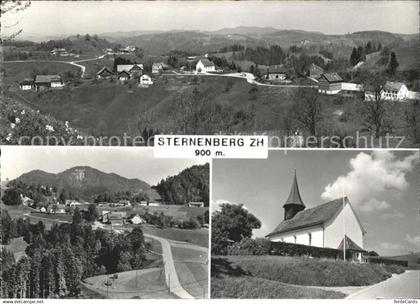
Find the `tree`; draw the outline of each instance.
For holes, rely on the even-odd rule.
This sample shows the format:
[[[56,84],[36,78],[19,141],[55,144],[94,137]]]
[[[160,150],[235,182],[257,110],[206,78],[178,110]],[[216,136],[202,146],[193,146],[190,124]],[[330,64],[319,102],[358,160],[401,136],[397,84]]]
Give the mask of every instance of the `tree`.
[[[90,222],[93,222],[98,218],[99,214],[97,209],[96,204],[89,204],[87,212],[85,214],[85,219]]]
[[[73,213],[72,219],[72,223],[73,225],[77,225],[81,223],[82,221],[82,216],[80,211],[78,207],[76,207]]]
[[[405,110],[405,118],[407,125],[408,128],[411,132],[411,134],[413,138],[413,142],[415,143],[419,143],[420,141],[420,101],[418,100],[413,100],[415,101],[410,101],[406,103]]]
[[[13,188],[8,188],[10,189],[6,189],[2,198],[4,204],[9,205],[20,205],[21,203],[20,193],[17,189]]]
[[[358,53],[356,48],[354,47],[352,50],[352,52],[350,56],[350,64],[353,66],[355,66],[359,61]]]
[[[252,229],[258,229],[262,226],[260,220],[246,210],[243,205],[223,204],[222,203],[220,211],[215,211],[212,216],[212,242],[211,249],[213,254],[222,254],[226,253],[227,246],[232,242],[238,242],[242,239],[252,237]]]
[[[7,211],[2,211],[1,218],[1,224],[0,226],[1,228],[2,244],[9,244],[10,240],[15,237],[17,236],[17,231],[15,222],[12,219]]]
[[[399,65],[398,61],[397,60],[395,52],[391,52],[390,57],[389,65],[388,66],[388,70],[387,70],[390,75],[395,75],[396,72]]]
[[[315,136],[317,135],[318,127],[322,119],[322,107],[316,91],[311,89],[299,89],[294,98],[295,102],[292,108],[295,119],[300,123],[303,128],[307,130],[310,134]]]

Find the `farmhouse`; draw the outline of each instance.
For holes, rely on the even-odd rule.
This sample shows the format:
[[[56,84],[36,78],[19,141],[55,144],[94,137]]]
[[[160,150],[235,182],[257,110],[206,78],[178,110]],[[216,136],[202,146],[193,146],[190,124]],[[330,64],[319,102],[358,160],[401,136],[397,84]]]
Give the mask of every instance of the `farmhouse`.
[[[202,202],[189,202],[188,205],[190,207],[204,207],[204,203]]]
[[[330,95],[336,94],[340,92],[342,88],[342,84],[343,80],[337,73],[325,73],[320,76],[319,81],[319,85],[318,92],[321,93],[325,94]]]
[[[124,64],[122,65],[117,65],[117,73],[124,72],[122,71],[129,73],[130,76],[133,77],[137,77],[141,75],[143,70],[144,69],[143,64]]]
[[[127,220],[131,223],[137,225],[146,223],[146,221],[137,214],[134,214],[130,216]]]
[[[361,253],[363,250],[363,238],[366,233],[349,201],[347,197],[340,198],[314,207],[306,209],[301,197],[295,173],[290,193],[286,202],[283,206],[284,210],[284,220],[270,233],[265,237],[271,241],[291,243],[319,247],[339,249],[340,247],[354,250],[356,254],[356,258],[361,262]]]
[[[153,63],[152,68],[152,74],[159,74],[163,72],[164,70],[168,68],[168,66],[162,62],[156,62],[158,63]]]
[[[144,86],[152,85],[153,83],[153,82],[150,76],[146,74],[144,74],[140,76],[140,85],[146,85]]]
[[[111,70],[106,67],[104,67],[100,69],[97,73],[97,75],[96,73],[98,79],[107,79],[111,78],[114,74]]]
[[[122,82],[128,81],[130,78],[130,74],[126,71],[122,71],[118,73],[118,80]]]
[[[316,79],[320,78],[323,73],[324,73],[324,69],[318,66],[313,63],[312,63],[309,68],[309,69],[308,73],[309,77]]]
[[[196,73],[200,73],[215,72],[216,70],[214,63],[207,59],[200,59],[196,65]]]
[[[38,91],[47,89],[52,88],[61,88],[65,85],[64,84],[60,75],[37,75],[34,82],[36,90]]]
[[[103,211],[102,220],[102,222],[107,224],[111,224],[112,227],[121,226],[124,224],[124,220],[127,216],[127,213],[125,212],[115,212]]]
[[[275,81],[281,81],[286,80],[287,76],[285,69],[286,68],[280,67],[269,67],[271,68],[267,69],[267,74],[266,72],[265,78],[266,80]]]
[[[408,90],[405,84],[401,82],[395,82],[387,81],[381,91],[381,99],[385,100],[396,101],[402,101],[408,98]]]
[[[34,83],[33,79],[25,78],[19,85],[20,89],[23,90],[32,90],[34,87]]]

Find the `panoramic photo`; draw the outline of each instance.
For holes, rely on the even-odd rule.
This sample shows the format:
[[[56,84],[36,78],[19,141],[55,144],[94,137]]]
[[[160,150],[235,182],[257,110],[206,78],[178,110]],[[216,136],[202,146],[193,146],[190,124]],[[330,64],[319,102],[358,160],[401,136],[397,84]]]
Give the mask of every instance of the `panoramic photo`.
[[[419,36],[418,1],[207,1],[193,2],[187,1],[21,1],[17,2],[3,1],[1,5],[2,19],[2,93],[0,112],[0,144],[81,145],[152,145],[154,134],[264,134],[277,138],[272,146],[349,147],[418,147],[420,143],[420,82],[418,54]]]
[[[154,159],[152,149],[56,147],[3,147],[1,157],[1,199],[0,203],[2,232],[1,245],[1,298],[78,298],[85,299],[208,298],[209,250],[209,164],[199,160]]]
[[[271,150],[267,160],[214,160],[212,167],[211,238],[211,298],[277,298],[374,299],[419,298],[420,262],[420,237],[418,216],[419,150],[405,151],[366,150],[304,151]]]

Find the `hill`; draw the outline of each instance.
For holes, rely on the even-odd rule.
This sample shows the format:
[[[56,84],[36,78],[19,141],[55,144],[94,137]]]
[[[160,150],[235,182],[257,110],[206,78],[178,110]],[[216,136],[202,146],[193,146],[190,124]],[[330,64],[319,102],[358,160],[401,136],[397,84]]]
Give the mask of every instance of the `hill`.
[[[15,179],[28,185],[35,184],[47,185],[49,186],[56,187],[59,191],[64,189],[83,199],[88,200],[94,196],[106,192],[129,191],[134,193],[150,189],[150,186],[145,182],[138,179],[129,179],[118,175],[114,173],[105,173],[96,169],[86,166],[78,166],[66,170],[57,174],[49,173],[39,170],[34,170],[24,174]]]
[[[172,176],[160,181],[157,185],[153,187],[160,195],[165,203],[170,204],[187,204],[188,202],[195,201],[204,202],[205,207],[209,207],[209,163],[206,164],[193,166],[182,171],[177,176]]]
[[[403,261],[407,261],[408,263],[408,267],[411,268],[420,269],[420,252],[415,253],[397,256],[385,257],[388,259]]]

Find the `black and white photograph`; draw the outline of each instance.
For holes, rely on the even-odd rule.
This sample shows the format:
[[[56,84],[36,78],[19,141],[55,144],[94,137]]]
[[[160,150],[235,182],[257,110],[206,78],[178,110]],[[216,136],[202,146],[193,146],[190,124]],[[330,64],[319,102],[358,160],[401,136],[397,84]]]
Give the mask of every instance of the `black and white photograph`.
[[[418,52],[419,42],[419,1],[31,1],[1,1],[2,18],[2,95],[0,111],[0,143],[7,145],[106,145],[136,146],[152,145],[154,134],[214,135],[219,134],[258,134],[272,137],[271,147],[378,148],[420,147],[420,84]]]
[[[154,159],[152,149],[73,147],[36,147],[2,146],[1,157],[1,298],[84,299],[151,299],[208,298],[209,248],[209,164],[201,160],[185,159]]]
[[[267,159],[242,160],[234,159],[214,160],[212,167],[211,238],[211,298],[251,298],[394,299],[418,299],[420,295],[419,287],[420,261],[419,202],[418,194],[419,176],[419,150],[406,151],[372,150],[295,150],[271,150]]]

